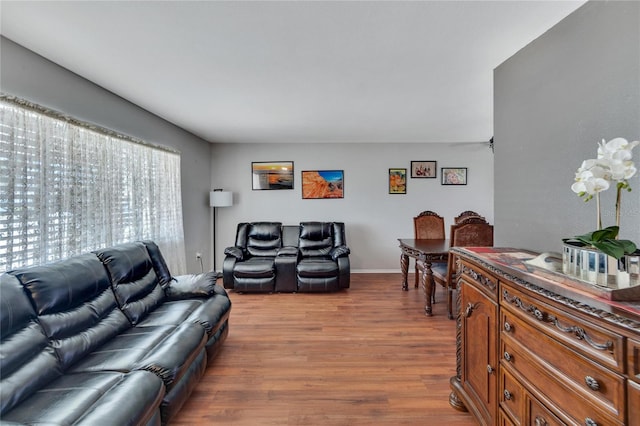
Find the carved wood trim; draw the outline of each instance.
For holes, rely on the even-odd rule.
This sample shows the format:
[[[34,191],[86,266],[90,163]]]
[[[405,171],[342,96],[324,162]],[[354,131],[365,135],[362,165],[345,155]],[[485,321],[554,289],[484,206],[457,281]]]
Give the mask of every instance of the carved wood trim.
[[[541,310],[533,304],[525,305],[519,297],[509,295],[508,290],[503,290],[503,299],[528,314],[536,318],[538,321],[554,325],[557,329],[565,333],[572,334],[579,340],[583,340],[595,349],[603,351],[611,351],[613,348],[613,341],[607,341],[603,343],[598,343],[593,340],[583,328],[576,326],[566,326],[562,325],[557,317],[553,315]]]

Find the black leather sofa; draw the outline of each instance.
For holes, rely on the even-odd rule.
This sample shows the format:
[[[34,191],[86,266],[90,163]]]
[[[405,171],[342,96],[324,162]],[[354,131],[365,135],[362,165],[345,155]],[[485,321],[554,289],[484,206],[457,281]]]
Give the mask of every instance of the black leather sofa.
[[[298,226],[283,225],[279,222],[238,223],[235,245],[225,249],[225,257],[223,265],[223,284],[225,288],[241,292],[324,292],[341,290],[350,287],[350,266],[349,257],[350,251],[346,243],[345,227],[343,222],[301,222]]]
[[[216,355],[227,336],[231,303],[225,290],[219,286],[213,273],[172,277],[156,243],[145,241],[116,246],[49,264],[12,271],[0,275],[0,425],[166,425],[183,404],[203,374],[208,362]]]

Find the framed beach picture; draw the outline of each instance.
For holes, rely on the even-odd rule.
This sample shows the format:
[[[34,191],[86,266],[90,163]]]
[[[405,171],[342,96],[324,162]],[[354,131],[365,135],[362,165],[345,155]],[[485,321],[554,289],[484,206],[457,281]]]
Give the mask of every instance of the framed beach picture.
[[[467,168],[444,168],[444,166],[441,170],[441,174],[442,178],[441,183],[443,185],[467,185]]]
[[[310,171],[302,171],[302,199],[329,199],[344,198],[344,174],[343,170],[314,170]]]
[[[407,168],[389,168],[389,194],[406,194],[406,182]]]
[[[411,178],[437,178],[437,161],[411,161]]]
[[[252,190],[272,190],[293,189],[294,185],[294,165],[293,161],[285,161],[281,162],[251,162],[252,182]]]

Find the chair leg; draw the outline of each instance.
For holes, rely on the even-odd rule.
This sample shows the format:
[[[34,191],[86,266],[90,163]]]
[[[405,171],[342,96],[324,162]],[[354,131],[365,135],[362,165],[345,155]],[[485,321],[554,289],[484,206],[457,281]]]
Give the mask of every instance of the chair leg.
[[[417,261],[415,265],[414,283],[414,287],[417,288],[419,287],[419,271]]]

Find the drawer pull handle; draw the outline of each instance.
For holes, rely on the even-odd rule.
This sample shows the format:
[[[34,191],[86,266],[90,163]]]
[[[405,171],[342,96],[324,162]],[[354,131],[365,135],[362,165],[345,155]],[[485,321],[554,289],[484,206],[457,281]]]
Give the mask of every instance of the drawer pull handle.
[[[472,314],[474,309],[474,305],[473,304],[469,302],[465,310],[465,317],[469,318]]]
[[[505,351],[504,354],[504,358],[507,362],[511,362],[513,358],[512,359],[512,355],[508,352]]]
[[[597,422],[590,418],[586,418],[585,421],[585,425],[588,426],[598,426]]]
[[[510,332],[512,329],[512,327],[510,323],[506,322],[504,324],[504,329],[506,332]]]
[[[547,423],[545,419],[539,416],[536,416],[535,421],[535,426],[547,426]]]
[[[512,399],[512,395],[509,391],[505,389],[503,393],[505,400],[510,400]]]
[[[492,374],[494,370],[492,366],[488,365],[487,366],[487,372],[490,374]]]
[[[585,379],[585,381],[588,387],[593,390],[596,391],[598,391],[600,387],[599,383],[597,380],[590,376],[586,376]]]

